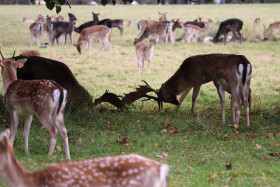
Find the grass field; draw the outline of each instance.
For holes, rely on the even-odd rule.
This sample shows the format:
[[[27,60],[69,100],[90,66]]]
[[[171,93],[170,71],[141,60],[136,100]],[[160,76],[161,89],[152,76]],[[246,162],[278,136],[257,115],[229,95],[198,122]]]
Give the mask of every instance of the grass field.
[[[16,54],[31,49],[38,49],[42,56],[63,62],[68,65],[80,83],[96,98],[102,95],[107,89],[117,94],[123,94],[131,91],[145,79],[152,87],[159,88],[178,68],[185,58],[198,54],[215,53],[232,53],[246,55],[253,67],[253,75],[251,81],[251,88],[253,92],[253,106],[250,113],[252,130],[247,129],[243,110],[240,127],[238,133],[230,127],[230,120],[229,95],[227,95],[226,118],[226,124],[222,125],[219,98],[213,83],[203,85],[197,100],[195,115],[190,112],[191,100],[191,93],[178,111],[174,105],[164,104],[164,110],[158,113],[156,102],[150,101],[145,103],[137,102],[127,111],[121,111],[108,104],[104,104],[89,111],[78,111],[74,113],[65,112],[65,123],[70,141],[70,151],[72,160],[80,160],[103,156],[127,153],[137,153],[166,163],[170,166],[169,179],[169,186],[280,186],[280,180],[280,116],[279,112],[280,68],[280,41],[255,42],[251,40],[243,43],[230,43],[225,46],[221,43],[217,44],[209,43],[193,43],[189,44],[179,42],[172,44],[155,46],[153,58],[151,64],[151,73],[147,73],[146,65],[142,76],[137,73],[137,61],[132,40],[138,33],[135,23],[141,19],[158,19],[158,12],[168,12],[167,19],[179,18],[183,21],[192,20],[202,16],[204,20],[211,18],[214,22],[213,26],[215,33],[219,22],[229,18],[237,17],[244,21],[242,32],[249,40],[255,33],[253,26],[253,20],[257,17],[261,17],[261,27],[257,34],[263,33],[263,25],[268,26],[271,22],[279,21],[280,4],[245,5],[151,6],[74,6],[70,9],[65,6],[62,11],[63,18],[68,19],[67,12],[74,13],[78,20],[76,26],[92,19],[91,11],[101,13],[100,19],[108,18],[115,19],[119,18],[133,21],[133,27],[126,27],[122,38],[117,30],[113,29],[111,40],[112,44],[111,54],[106,53],[99,54],[100,47],[98,43],[93,43],[93,55],[79,55],[76,49],[70,45],[60,45],[50,46],[46,49],[38,48],[35,43],[30,47],[29,25],[22,23],[22,17],[26,16],[34,20],[39,13],[46,15],[55,15],[44,7],[28,6],[0,6],[0,47],[5,57],[10,57],[16,49]],[[55,153],[51,157],[47,156],[49,141],[49,135],[36,118],[31,128],[29,144],[30,154],[26,155],[24,151],[23,125],[19,126],[14,148],[20,163],[28,170],[34,170],[45,167],[49,163],[57,162],[65,158],[62,141],[60,135]],[[0,125],[0,131],[10,127],[9,115],[1,104]],[[132,140],[124,146],[118,142],[118,137],[122,138],[127,137]],[[174,35],[178,37],[182,35],[183,30],[177,30]],[[82,146],[77,146],[77,142],[80,137],[83,141]],[[73,36],[75,43],[78,37],[76,33]],[[5,184],[0,180],[0,186]],[[175,127],[179,132],[174,132]],[[48,41],[46,35],[44,41]]]

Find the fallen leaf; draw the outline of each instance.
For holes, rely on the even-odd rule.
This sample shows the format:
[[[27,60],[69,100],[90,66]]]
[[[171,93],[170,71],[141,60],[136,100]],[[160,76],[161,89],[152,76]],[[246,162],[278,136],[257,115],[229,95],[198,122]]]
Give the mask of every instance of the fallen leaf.
[[[160,132],[160,134],[164,135],[165,133],[166,135],[167,131],[166,129],[162,129]]]
[[[91,138],[90,141],[93,142],[96,140],[93,138]]]
[[[155,148],[159,147],[158,146],[157,141],[154,145]]]
[[[107,126],[108,125],[112,125],[110,121],[106,121]]]
[[[60,152],[61,152],[61,148],[58,146],[56,146],[56,150]]]
[[[178,128],[172,127],[171,126],[168,130],[170,134],[174,134],[178,133]]]
[[[168,153],[164,153],[164,152],[160,155],[156,155],[157,157],[164,161],[167,161],[168,157]]]
[[[230,163],[226,163],[225,165],[227,170],[233,169],[232,168],[232,164]]]
[[[82,141],[81,137],[79,137],[78,141],[77,145],[78,143],[78,147],[82,147]]]
[[[256,145],[256,149],[261,149],[263,147],[261,145],[257,144]]]
[[[69,138],[68,141],[71,143],[75,143],[75,140],[73,138]]]
[[[125,144],[131,142],[131,139],[127,137],[121,138],[119,136],[117,141],[122,144]]]
[[[226,184],[230,184],[228,185],[232,184],[232,179],[230,177],[226,180]]]
[[[273,139],[273,133],[266,133],[266,138]]]
[[[224,140],[228,140],[229,138],[229,137],[226,133],[223,138]]]

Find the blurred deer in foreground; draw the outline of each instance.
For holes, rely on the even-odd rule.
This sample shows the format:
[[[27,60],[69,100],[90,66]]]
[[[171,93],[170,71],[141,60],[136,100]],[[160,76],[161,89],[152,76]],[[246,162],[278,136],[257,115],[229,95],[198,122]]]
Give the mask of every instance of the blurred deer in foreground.
[[[105,47],[107,47],[108,51],[109,54],[111,49],[111,44],[109,40],[110,34],[111,34],[111,30],[109,27],[102,25],[94,25],[96,26],[89,27],[82,30],[78,39],[77,44],[73,44],[75,45],[79,53],[81,54],[81,47],[83,43],[86,43],[85,50],[89,47],[89,53],[91,56],[91,51],[92,43],[91,45],[92,40],[94,40],[98,39],[100,43],[102,48],[100,52],[102,55],[102,51],[103,53]]]
[[[149,41],[148,45],[143,44],[145,43],[140,42],[136,44],[135,49],[138,61],[138,70],[139,74],[141,74],[143,70],[144,66],[144,61],[147,60],[148,62],[148,72],[150,72],[150,62],[152,58],[153,54],[153,49],[156,44],[157,46],[157,44],[159,37],[158,35],[154,36],[150,35],[149,37]]]
[[[66,103],[67,91],[54,81],[50,80],[17,80],[17,68],[22,68],[27,59],[25,58],[15,61],[14,58],[9,59],[5,59],[0,51],[2,58],[0,65],[2,69],[1,73],[3,82],[4,94],[4,106],[9,111],[11,120],[11,133],[12,145],[14,141],[20,117],[23,117],[25,121],[24,126],[25,153],[29,153],[28,146],[28,141],[33,115],[36,114],[42,124],[49,133],[51,137],[49,150],[48,154],[51,155],[54,151],[57,139],[57,133],[60,132],[63,139],[67,159],[70,159],[70,156],[68,142],[67,131],[64,125],[64,110]]]
[[[96,187],[123,186],[131,187],[129,186],[138,187],[166,187],[167,185],[169,166],[154,160],[139,155],[131,154],[127,155],[111,156],[89,160],[57,163],[58,164],[52,164],[43,169],[32,172],[26,171],[19,163],[13,151],[12,145],[9,143],[10,131],[5,129],[0,135],[0,174],[4,181],[9,186],[31,187],[44,186],[89,186]]]

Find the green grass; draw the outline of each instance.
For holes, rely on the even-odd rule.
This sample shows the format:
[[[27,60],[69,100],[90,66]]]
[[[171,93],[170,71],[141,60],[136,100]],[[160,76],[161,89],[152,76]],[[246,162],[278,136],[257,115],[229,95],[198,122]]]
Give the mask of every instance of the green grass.
[[[164,45],[160,44],[155,47],[154,54],[151,64],[151,73],[147,73],[146,65],[142,76],[137,73],[137,61],[132,41],[138,32],[135,23],[142,19],[158,19],[158,12],[167,12],[168,19],[179,18],[183,21],[192,20],[202,16],[204,20],[211,18],[214,22],[213,27],[215,31],[218,27],[218,23],[228,18],[237,17],[244,21],[242,32],[249,40],[255,33],[253,27],[253,20],[257,17],[261,17],[261,25],[267,26],[272,22],[279,21],[280,4],[260,5],[248,5],[148,6],[81,6],[63,7],[62,15],[67,19],[67,12],[73,12],[78,19],[77,26],[92,19],[91,11],[101,13],[100,18],[121,18],[126,21],[131,20],[134,27],[125,27],[124,34],[121,38],[118,30],[113,29],[112,38],[112,50],[110,56],[106,51],[103,55],[99,54],[100,47],[98,43],[93,43],[93,54],[80,56],[74,47],[69,45],[50,46],[46,49],[37,48],[35,43],[30,47],[29,25],[21,22],[24,15],[34,20],[39,13],[44,14],[55,15],[44,7],[26,6],[0,6],[0,46],[5,57],[10,57],[15,49],[17,54],[30,49],[36,49],[45,57],[61,61],[68,65],[80,83],[96,98],[100,96],[108,89],[117,94],[129,93],[144,79],[154,88],[159,88],[178,68],[184,59],[190,56],[207,53],[232,53],[245,55],[253,65],[253,75],[251,81],[251,86],[253,93],[253,106],[250,114],[252,125],[252,130],[247,129],[243,110],[238,134],[230,126],[229,94],[227,95],[226,124],[221,125],[221,113],[218,95],[212,82],[203,86],[197,100],[195,115],[190,112],[191,93],[186,99],[179,110],[168,104],[164,104],[164,110],[158,113],[156,103],[151,101],[144,103],[140,101],[133,104],[129,111],[120,111],[108,104],[104,104],[89,111],[80,111],[75,113],[65,112],[65,125],[71,140],[70,149],[72,160],[80,160],[103,156],[127,153],[137,153],[166,163],[170,166],[169,179],[169,186],[277,186],[280,182],[279,172],[280,156],[280,122],[279,101],[280,41],[254,42],[250,40],[243,43],[230,43],[225,46],[221,43],[217,44],[187,43],[179,43]],[[29,144],[30,154],[26,155],[24,151],[23,125],[19,126],[14,147],[15,152],[22,166],[30,171],[45,167],[49,163],[58,162],[65,157],[62,141],[60,135],[55,154],[51,158],[47,156],[49,141],[49,136],[36,118],[32,124]],[[1,104],[0,111],[1,131],[10,127],[9,116]],[[128,145],[123,145],[118,142],[118,138],[130,137],[131,141]],[[169,130],[170,126],[178,129],[178,133],[171,134]],[[78,147],[76,142],[81,137],[83,141],[82,147]],[[177,30],[174,35],[178,37],[182,35],[183,30]],[[161,159],[163,153],[168,155],[167,159]],[[76,32],[73,36],[76,43],[78,36]],[[262,26],[257,34],[264,32]],[[229,177],[233,182],[227,184]],[[167,133],[161,133],[164,128]],[[5,184],[0,180],[0,186]]]

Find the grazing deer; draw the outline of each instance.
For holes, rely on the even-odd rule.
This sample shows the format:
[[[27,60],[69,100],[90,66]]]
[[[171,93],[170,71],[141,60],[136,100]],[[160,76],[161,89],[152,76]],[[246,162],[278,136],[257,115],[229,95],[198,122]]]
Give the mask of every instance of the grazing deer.
[[[18,55],[21,56],[40,56],[40,53],[38,51],[34,50],[28,50],[30,51],[26,51]]]
[[[64,21],[52,22],[51,25],[51,29],[53,33],[52,39],[51,42],[52,46],[54,44],[54,40],[56,40],[57,44],[60,44],[58,43],[58,39],[63,33],[65,36],[65,45],[67,41],[67,35],[69,35],[71,44],[73,44],[72,41],[72,33],[74,28],[74,24],[75,24],[77,20],[74,14],[68,13],[69,18],[69,22]]]
[[[50,165],[43,169],[31,172],[24,169],[19,163],[13,151],[13,149],[9,142],[10,130],[5,130],[0,135],[0,174],[6,184],[12,187],[16,186],[25,187],[50,186],[89,186],[96,187],[123,186],[139,187],[143,186],[150,187],[167,187],[168,173],[169,168],[168,165],[162,164],[158,161],[134,154],[113,156],[104,157],[81,161],[63,162]]]
[[[48,154],[51,155],[54,151],[55,146],[57,139],[57,133],[60,132],[63,139],[66,154],[66,158],[70,160],[70,155],[68,143],[67,131],[64,125],[64,108],[66,104],[67,91],[55,82],[51,80],[17,80],[17,68],[22,68],[27,59],[25,58],[15,61],[14,58],[6,59],[5,60],[0,50],[1,55],[3,59],[0,64],[2,68],[1,72],[2,76],[4,93],[4,106],[9,111],[11,119],[11,134],[12,144],[13,144],[19,122],[19,118],[22,117],[25,119],[24,128],[25,152],[29,154],[28,145],[28,141],[31,123],[32,123],[33,114],[36,114],[42,124],[47,130],[51,137],[49,150]]]
[[[240,42],[241,44],[242,38],[240,31],[241,30],[243,25],[243,21],[239,19],[235,18],[233,19],[229,19],[222,22],[221,23],[217,32],[214,38],[213,37],[213,42],[216,43],[217,43],[220,36],[222,33],[224,36],[224,45],[226,45],[227,36],[228,32],[230,32],[231,31],[233,35],[233,40],[235,41],[237,38],[236,32],[237,32],[239,36]]]
[[[213,31],[210,25],[206,26],[208,27],[202,28],[201,28],[198,26],[190,24],[187,24],[184,29],[184,36],[182,41],[187,41],[189,44],[192,38],[194,42],[197,42],[198,38],[202,36],[207,33],[212,32],[213,32]]]
[[[254,29],[256,32],[257,28],[261,27],[260,26],[260,23],[261,19],[260,18],[256,18],[254,21]]]
[[[92,12],[93,17],[93,21],[89,21],[79,26],[80,27],[75,27],[74,30],[75,32],[80,33],[81,33],[81,31],[85,28],[86,28],[96,25],[102,25],[106,26],[110,28],[112,28],[112,20],[108,19],[104,19],[100,21],[99,20],[98,15],[99,17],[100,13],[94,14],[96,13]]]
[[[29,19],[25,16],[24,15],[22,22],[25,23],[34,23],[34,21],[30,19]]]
[[[78,39],[77,44],[74,45],[77,49],[80,54],[81,54],[81,47],[83,42],[87,42],[86,43],[85,51],[87,48],[89,44],[89,53],[91,56],[91,41],[94,40],[98,39],[102,47],[101,52],[100,50],[101,55],[105,47],[107,47],[109,53],[110,53],[111,45],[109,39],[111,33],[111,29],[109,27],[102,25],[94,25],[96,26],[89,27],[82,30]]]
[[[169,32],[169,27],[172,27],[169,21],[154,22],[151,20],[141,20],[141,23],[146,22],[145,24],[145,28],[143,32],[139,37],[135,38],[134,42],[134,46],[135,45],[140,42],[146,38],[148,38],[150,34],[155,34],[159,35],[159,39],[162,43],[166,43],[166,37],[168,30]]]
[[[150,35],[149,37],[149,41],[148,45],[143,44],[145,43],[140,42],[136,44],[135,49],[138,60],[138,70],[139,74],[141,74],[143,70],[144,66],[144,61],[147,60],[148,62],[148,72],[150,72],[150,62],[153,55],[153,49],[156,44],[157,46],[157,44],[159,37],[158,35],[154,36]]]
[[[167,16],[167,12],[164,13],[158,12],[159,14],[159,22],[162,21],[167,21],[166,14]]]
[[[116,20],[112,20],[112,28],[116,27],[116,29],[117,27],[120,31],[121,36],[123,33],[124,25],[124,21],[121,19],[114,19]]]
[[[30,25],[29,30],[30,28],[31,39],[30,46],[32,46],[33,42],[33,38],[35,37],[37,41],[37,46],[40,46],[41,44],[41,37],[43,29],[43,25],[45,21],[43,16],[39,15],[36,21]]]
[[[250,80],[252,73],[252,67],[249,61],[243,55],[225,54],[208,54],[204,55],[199,55],[190,57],[184,60],[184,61],[180,67],[173,76],[164,83],[159,90],[155,90],[156,93],[160,102],[168,102],[176,105],[180,105],[193,87],[192,104],[191,111],[194,113],[195,102],[199,92],[201,85],[213,81],[218,91],[220,97],[222,110],[222,122],[225,123],[225,101],[224,90],[231,94],[231,96],[232,124],[239,123],[240,111],[243,104],[245,106],[247,119],[247,126],[250,127],[249,112],[249,101],[251,97],[250,92]],[[237,105],[237,112],[236,119],[234,110],[235,102]],[[177,95],[179,95],[181,94],[179,101],[177,99]]]
[[[271,23],[267,29],[266,28],[263,34],[265,38],[266,37],[269,31],[273,31],[274,29],[278,29],[280,32],[280,21],[278,22]]]

